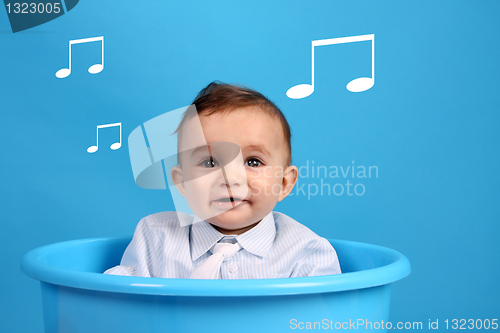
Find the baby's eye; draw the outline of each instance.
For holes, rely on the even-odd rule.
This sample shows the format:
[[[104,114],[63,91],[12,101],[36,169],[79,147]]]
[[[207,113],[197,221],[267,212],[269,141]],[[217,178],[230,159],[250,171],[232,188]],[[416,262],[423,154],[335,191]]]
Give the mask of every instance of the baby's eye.
[[[246,160],[248,161],[244,164],[250,167],[258,167],[262,165],[262,162],[259,160],[255,158],[250,158],[252,159]]]
[[[214,168],[218,166],[218,164],[214,159],[208,158],[204,160],[199,164],[202,166],[206,168]]]

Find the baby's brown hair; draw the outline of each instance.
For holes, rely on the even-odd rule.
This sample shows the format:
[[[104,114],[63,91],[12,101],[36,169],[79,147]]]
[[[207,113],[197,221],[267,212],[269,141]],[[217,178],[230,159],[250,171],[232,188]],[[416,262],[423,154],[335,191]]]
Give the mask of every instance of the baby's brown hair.
[[[290,127],[285,117],[279,108],[265,96],[256,91],[246,87],[214,81],[199,92],[192,104],[196,105],[196,110],[198,115],[208,116],[215,113],[222,112],[230,112],[236,109],[253,106],[258,107],[263,111],[278,121],[282,125],[284,138],[286,144],[287,162],[287,166],[291,164],[291,132]],[[180,135],[181,129],[188,120],[194,116],[194,108],[188,108],[184,113],[181,121],[176,131]]]

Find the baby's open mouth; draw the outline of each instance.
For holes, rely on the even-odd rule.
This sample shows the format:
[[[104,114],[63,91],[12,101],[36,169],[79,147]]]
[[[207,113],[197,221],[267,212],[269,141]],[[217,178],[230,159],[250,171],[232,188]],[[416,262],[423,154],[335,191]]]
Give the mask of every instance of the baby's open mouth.
[[[221,198],[215,201],[222,202],[239,202],[243,200],[239,198],[227,197],[225,198]]]
[[[221,208],[229,209],[237,206],[246,200],[243,199],[238,197],[222,197],[213,201],[213,203],[217,206]]]

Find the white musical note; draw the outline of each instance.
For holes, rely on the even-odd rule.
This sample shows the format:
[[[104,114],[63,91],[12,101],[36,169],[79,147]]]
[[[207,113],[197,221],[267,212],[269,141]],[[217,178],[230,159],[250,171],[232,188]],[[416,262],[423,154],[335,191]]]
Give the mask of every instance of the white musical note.
[[[116,150],[120,148],[121,147],[122,135],[122,124],[120,123],[114,123],[112,124],[98,125],[97,128],[97,137],[96,146],[90,146],[87,150],[88,153],[93,153],[97,151],[98,149],[99,140],[98,137],[99,129],[104,128],[115,127],[119,126],[120,130],[120,141],[118,142],[113,143],[110,147],[112,150]]]
[[[101,41],[101,46],[102,54],[101,63],[92,65],[88,70],[89,73],[94,74],[100,73],[104,67],[104,36],[88,38],[73,40],[69,40],[69,68],[63,68],[59,70],[55,74],[57,78],[65,78],[71,74],[71,65],[72,61],[71,54],[72,45],[97,41]]]
[[[310,95],[314,92],[314,49],[316,46],[320,46],[340,44],[355,42],[368,41],[372,41],[372,73],[371,78],[367,77],[360,77],[349,82],[346,87],[350,92],[361,92],[370,89],[374,84],[375,77],[374,54],[374,34],[367,34],[369,35],[352,36],[312,41],[312,77],[311,84],[300,84],[292,87],[285,93],[289,98],[296,99],[304,98]]]

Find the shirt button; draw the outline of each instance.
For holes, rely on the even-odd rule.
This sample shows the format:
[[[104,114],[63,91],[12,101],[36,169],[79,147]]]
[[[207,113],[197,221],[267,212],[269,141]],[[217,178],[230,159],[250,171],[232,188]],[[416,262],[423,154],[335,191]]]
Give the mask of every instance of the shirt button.
[[[236,264],[231,264],[229,267],[229,272],[232,273],[236,273],[238,270],[238,265]]]

